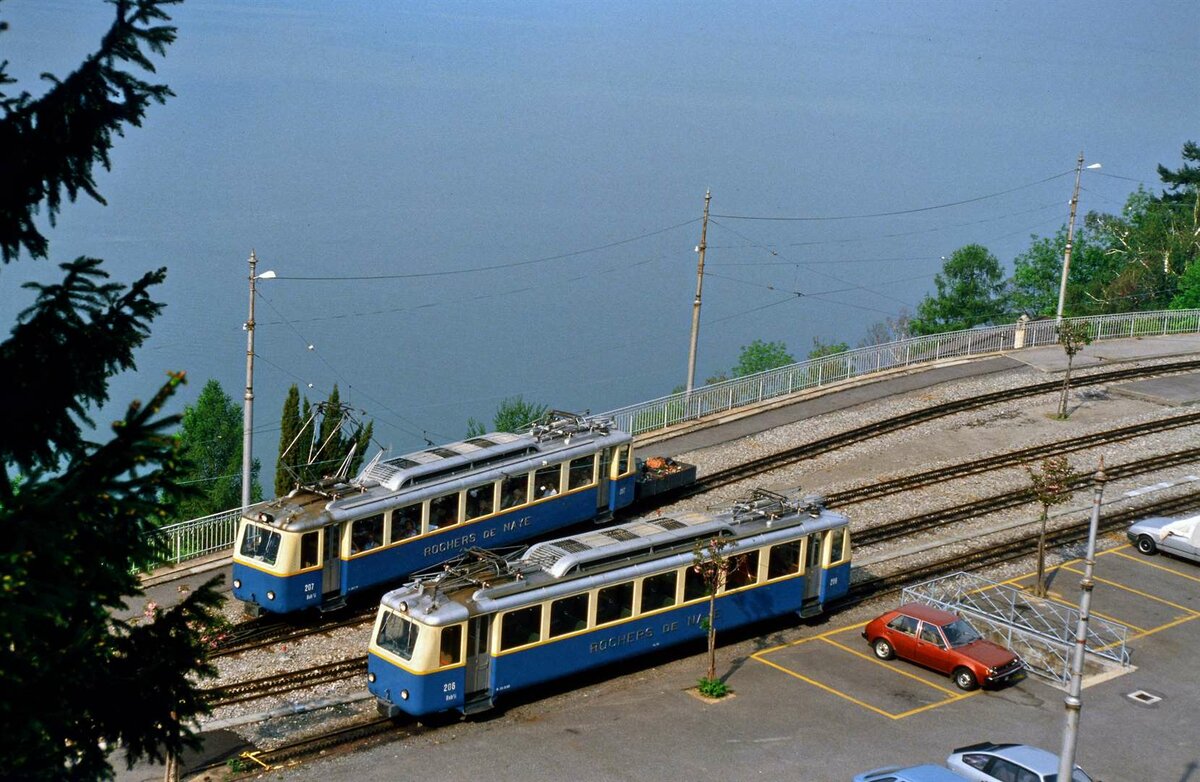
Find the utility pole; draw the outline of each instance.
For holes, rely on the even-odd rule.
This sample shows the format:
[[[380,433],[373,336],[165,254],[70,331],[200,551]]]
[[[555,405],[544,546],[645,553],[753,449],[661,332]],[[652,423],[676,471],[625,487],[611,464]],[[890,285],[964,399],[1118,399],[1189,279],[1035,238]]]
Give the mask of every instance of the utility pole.
[[[246,384],[244,396],[243,445],[242,510],[246,511],[251,501],[253,400],[253,379],[254,335],[255,321],[254,316],[256,271],[257,259],[253,248],[249,257],[249,315],[244,327],[247,333],[246,372]]]
[[[1081,174],[1083,169],[1084,155],[1082,151],[1078,155],[1073,194],[1070,203],[1070,212],[1067,238],[1066,242],[1056,317],[1056,325],[1062,323],[1069,268],[1073,244],[1073,230],[1079,194]],[[1098,163],[1088,165],[1088,169],[1097,169],[1102,166]]]
[[[697,283],[693,308],[686,392],[690,395],[694,387],[694,382],[701,304],[701,299],[706,246],[706,233],[711,195],[711,190],[707,188],[703,213],[702,230],[700,242],[696,249],[698,256]]]
[[[1096,542],[1104,484],[1107,479],[1101,458],[1099,468],[1094,476],[1094,498],[1087,539],[1084,575],[1080,582],[1081,593],[1077,628],[1072,660],[1069,692],[1065,700],[1066,716],[1058,775],[1059,780],[1072,780],[1081,706],[1082,675],[1085,655],[1091,596],[1094,585],[1093,576]]]

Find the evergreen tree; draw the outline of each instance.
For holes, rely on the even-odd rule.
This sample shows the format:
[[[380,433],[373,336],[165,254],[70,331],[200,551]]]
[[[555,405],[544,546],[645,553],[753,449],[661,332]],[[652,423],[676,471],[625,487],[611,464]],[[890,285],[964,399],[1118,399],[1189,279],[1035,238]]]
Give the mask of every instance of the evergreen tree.
[[[927,296],[920,304],[911,325],[915,334],[929,334],[966,329],[976,325],[998,322],[1006,312],[1006,302],[1004,278],[998,259],[981,245],[971,244],[958,249],[944,263],[942,272],[935,276],[936,296]]]
[[[513,397],[506,398],[500,402],[493,417],[493,426],[491,430],[486,429],[482,423],[473,417],[468,419],[468,437],[483,435],[490,431],[507,432],[518,432],[540,418],[549,410],[549,406],[544,404],[526,401],[521,394]]]
[[[146,404],[131,403],[106,437],[82,432],[93,424],[87,413],[108,401],[108,379],[117,372],[134,367],[133,355],[162,306],[149,293],[165,277],[165,269],[149,272],[129,286],[108,282],[100,260],[82,257],[64,264],[60,283],[27,283],[35,301],[18,315],[7,339],[0,343],[0,400],[10,417],[0,447],[6,475],[0,487],[0,627],[0,754],[5,778],[28,780],[95,780],[113,777],[108,755],[115,747],[130,765],[139,758],[161,759],[195,743],[190,725],[208,709],[197,681],[214,673],[207,659],[203,632],[216,626],[217,580],[204,584],[171,609],[152,609],[148,621],[136,624],[112,616],[141,592],[135,568],[154,562],[165,547],[152,533],[165,516],[160,498],[178,497],[180,465],[172,429],[180,420],[161,411],[184,377],[175,374]],[[114,136],[140,124],[149,105],[171,95],[166,86],[146,83],[125,69],[154,70],[148,54],[163,54],[176,35],[163,8],[173,0],[131,0],[115,3],[115,20],[95,52],[64,80],[48,77],[49,89],[42,96],[0,94],[0,254],[7,265],[22,255],[46,259],[50,247],[35,218],[43,203],[53,226],[65,195],[72,201],[82,192],[103,203],[92,176],[97,163],[107,168]],[[0,86],[13,83],[0,61]]]
[[[360,468],[373,434],[373,422],[362,423],[355,420],[349,407],[341,403],[339,389],[335,384],[328,399],[318,405],[315,416],[306,397],[303,406],[304,412],[302,429],[298,446],[297,461],[292,463],[302,483],[313,483],[336,473],[353,447],[354,453],[348,466],[347,477],[353,477]],[[344,433],[348,424],[354,424],[348,435]]]
[[[274,486],[276,496],[285,496],[295,485],[294,471],[296,456],[302,447],[299,438],[303,423],[300,416],[300,396],[297,384],[291,384],[283,405],[281,417],[281,428]]]
[[[243,413],[215,379],[210,379],[203,388],[195,404],[185,407],[180,435],[181,455],[184,472],[181,482],[197,489],[181,501],[175,513],[177,519],[194,519],[240,506],[242,492],[244,428]],[[251,468],[251,501],[261,501],[263,493],[258,478],[261,463],[255,458]]]

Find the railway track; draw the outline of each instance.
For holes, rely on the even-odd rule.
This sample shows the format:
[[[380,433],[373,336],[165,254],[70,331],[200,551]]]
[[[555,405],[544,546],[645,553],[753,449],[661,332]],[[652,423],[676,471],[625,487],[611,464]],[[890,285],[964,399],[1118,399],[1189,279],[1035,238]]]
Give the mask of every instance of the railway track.
[[[328,619],[318,614],[313,617],[304,616],[283,618],[273,617],[262,617],[237,624],[210,654],[210,657],[216,658],[264,648],[301,639],[308,636],[363,624],[371,620],[376,612],[376,605],[339,615],[334,619]]]
[[[943,403],[848,430],[703,476],[693,484],[670,497],[670,501],[685,499],[758,476],[762,472],[777,469],[884,434],[889,434],[943,417],[992,405],[1060,391],[1062,386],[1061,381],[1049,381]],[[1156,375],[1180,373],[1200,369],[1200,359],[1149,367],[1137,367],[1077,377],[1072,380],[1072,389]]]
[[[209,706],[220,707],[284,693],[325,683],[340,681],[356,675],[365,674],[367,656],[361,655],[352,658],[331,662],[299,670],[286,672],[243,682],[205,690]]]

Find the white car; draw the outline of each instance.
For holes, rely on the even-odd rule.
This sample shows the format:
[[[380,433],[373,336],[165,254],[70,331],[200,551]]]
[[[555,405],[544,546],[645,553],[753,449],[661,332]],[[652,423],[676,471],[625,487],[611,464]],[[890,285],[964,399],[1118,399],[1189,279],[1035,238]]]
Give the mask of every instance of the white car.
[[[1029,745],[984,742],[955,749],[947,759],[947,766],[962,777],[975,782],[1058,782],[1059,757],[1055,754]],[[1072,775],[1072,782],[1093,782],[1092,778],[1076,765]]]
[[[1180,519],[1161,517],[1153,517],[1136,522],[1127,531],[1127,535],[1132,544],[1144,555],[1152,555],[1160,551],[1194,561],[1200,562],[1200,514]]]

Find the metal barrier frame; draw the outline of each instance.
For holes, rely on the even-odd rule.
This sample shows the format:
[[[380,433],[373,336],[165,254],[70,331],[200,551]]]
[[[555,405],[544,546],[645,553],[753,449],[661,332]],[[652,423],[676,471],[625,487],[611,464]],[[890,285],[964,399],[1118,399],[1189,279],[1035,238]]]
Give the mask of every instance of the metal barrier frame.
[[[1017,653],[1031,673],[1065,684],[1071,680],[1070,665],[1079,619],[1079,610],[1068,605],[1038,598],[1020,589],[988,580],[976,574],[962,572],[905,588],[902,592],[902,603],[918,602],[963,615],[986,636]],[[1130,653],[1126,645],[1128,627],[1091,614],[1089,619],[1085,654],[1122,666],[1130,665]]]
[[[857,378],[957,358],[1000,354],[1011,351],[1057,344],[1057,326],[1053,320],[1030,321],[1024,317],[1015,324],[979,328],[919,337],[860,348],[702,387],[690,393],[678,393],[604,413],[622,430],[639,435],[815,388],[829,387]],[[1200,332],[1200,309],[1117,314],[1065,319],[1070,322],[1087,324],[1094,341]],[[164,535],[169,556],[163,562],[176,563],[232,546],[241,509],[231,510],[163,527],[153,534]]]

